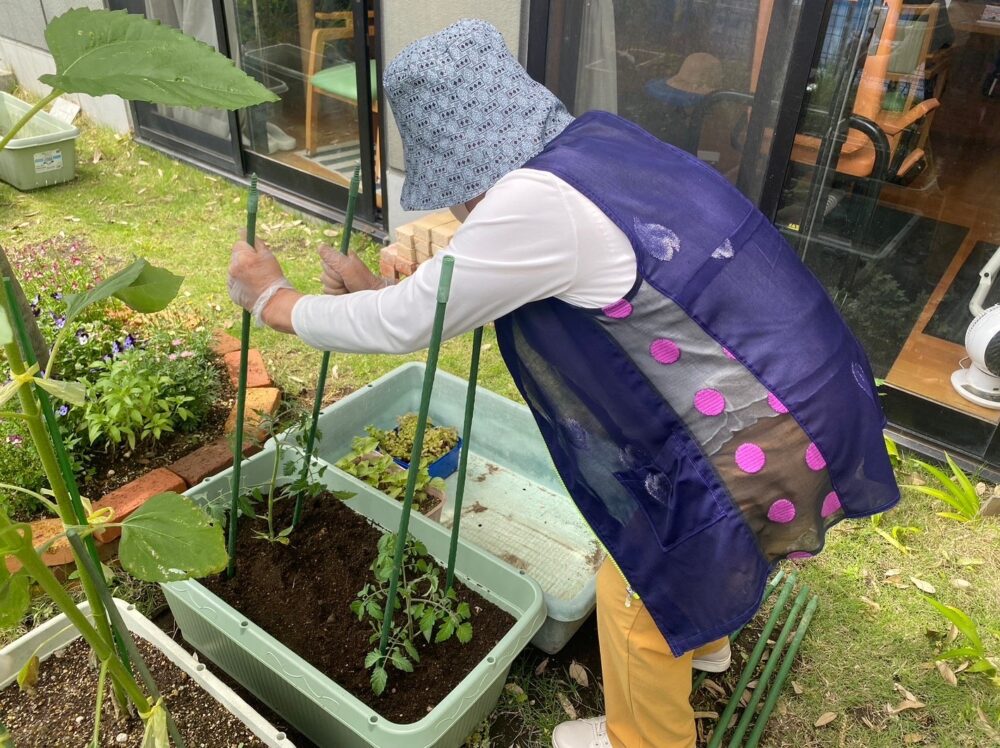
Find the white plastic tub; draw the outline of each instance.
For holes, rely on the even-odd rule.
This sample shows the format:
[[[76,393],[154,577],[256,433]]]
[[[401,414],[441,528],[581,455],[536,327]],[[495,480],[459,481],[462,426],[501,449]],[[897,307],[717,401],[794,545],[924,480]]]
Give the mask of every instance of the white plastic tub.
[[[200,687],[240,720],[258,738],[270,748],[294,748],[293,743],[265,719],[224,683],[128,603],[116,599],[115,603],[129,630],[161,651],[175,665],[183,671]],[[64,615],[59,615],[36,628],[0,650],[0,690],[16,682],[17,673],[34,654],[43,661],[79,638],[79,634]],[[78,605],[79,609],[89,616],[89,604],[85,602]]]

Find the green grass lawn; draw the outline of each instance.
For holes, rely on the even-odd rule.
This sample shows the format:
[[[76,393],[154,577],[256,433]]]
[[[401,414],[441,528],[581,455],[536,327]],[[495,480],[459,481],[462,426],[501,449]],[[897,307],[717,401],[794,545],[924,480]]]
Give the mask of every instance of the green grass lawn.
[[[797,689],[789,688],[780,701],[763,745],[771,746],[1000,746],[1000,691],[981,675],[959,674],[957,686],[949,685],[933,665],[934,635],[947,634],[948,626],[923,599],[910,577],[932,584],[940,601],[962,608],[976,620],[993,655],[1000,655],[1000,528],[996,520],[962,524],[936,517],[940,507],[925,497],[908,491],[900,508],[884,516],[883,529],[910,525],[921,530],[908,538],[909,555],[889,545],[865,522],[847,522],[830,533],[824,554],[797,565],[801,578],[821,597],[821,605],[792,674]],[[80,239],[105,256],[125,261],[137,254],[186,276],[180,301],[204,317],[207,325],[236,330],[240,316],[226,294],[225,281],[230,247],[244,221],[245,191],[106,131],[85,126],[79,145],[78,179],[68,184],[23,195],[0,183],[0,246],[24,246],[60,235]],[[537,653],[526,653],[517,663],[493,720],[483,726],[470,746],[547,746],[552,727],[567,716],[567,706],[585,716],[600,709],[600,685],[595,677],[585,687],[569,677],[570,656],[554,659],[544,668]],[[274,248],[292,281],[304,290],[319,291],[316,247],[323,241],[337,246],[339,228],[296,215],[266,197],[261,204],[257,234]],[[255,328],[253,335],[280,386],[293,395],[310,398],[320,355],[290,337]],[[329,398],[352,390],[408,360],[421,357],[334,355]],[[517,397],[489,330],[483,357],[481,383],[506,396]],[[447,342],[442,352],[441,367],[462,376],[467,372],[471,335]],[[893,715],[887,710],[903,701],[901,689],[911,692],[924,706]],[[374,267],[378,247],[359,234],[352,244]],[[147,589],[124,587],[120,594],[147,596]],[[828,711],[836,717],[823,727],[813,726]],[[1,642],[17,632],[0,632]],[[597,669],[592,656],[584,664]]]

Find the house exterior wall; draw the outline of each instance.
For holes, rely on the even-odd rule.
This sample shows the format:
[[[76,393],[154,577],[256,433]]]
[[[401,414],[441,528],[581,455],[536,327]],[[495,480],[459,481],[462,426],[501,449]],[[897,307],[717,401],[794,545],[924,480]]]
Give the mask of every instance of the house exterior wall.
[[[38,81],[40,75],[55,72],[55,64],[45,45],[44,29],[51,20],[72,8],[79,7],[98,9],[106,7],[104,0],[4,0],[0,5],[0,59],[13,72],[21,86],[39,96],[45,96],[51,89]],[[93,97],[82,94],[71,94],[66,97],[75,100],[91,120],[123,133],[130,129],[128,107],[124,101],[114,96]]]
[[[472,0],[429,0],[416,4],[409,0],[382,0],[381,7],[382,14],[381,33],[383,61],[385,65],[408,44],[419,38],[439,30],[462,18],[480,18],[494,24],[504,36],[512,52],[523,62],[527,46],[521,42],[526,32],[527,0],[495,0],[489,3]],[[383,115],[387,183],[383,192],[390,232],[397,226],[413,219],[422,213],[403,211],[398,203],[405,172],[401,139],[391,114],[388,110]]]

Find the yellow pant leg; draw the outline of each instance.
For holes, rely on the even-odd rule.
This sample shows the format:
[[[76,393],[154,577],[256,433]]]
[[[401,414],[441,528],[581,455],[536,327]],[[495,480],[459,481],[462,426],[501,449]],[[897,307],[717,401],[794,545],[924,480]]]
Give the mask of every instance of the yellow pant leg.
[[[693,711],[689,701],[692,679],[692,652],[675,658],[640,600],[631,599],[628,607],[625,581],[611,562],[606,560],[599,572],[597,580],[597,611],[608,733],[614,748],[694,748],[697,739]],[[706,646],[705,651],[716,651],[718,642]]]

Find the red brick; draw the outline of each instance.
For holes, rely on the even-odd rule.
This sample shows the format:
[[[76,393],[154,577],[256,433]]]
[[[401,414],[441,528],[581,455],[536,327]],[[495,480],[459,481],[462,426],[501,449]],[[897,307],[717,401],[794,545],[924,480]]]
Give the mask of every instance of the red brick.
[[[380,259],[379,266],[381,277],[394,281],[397,277],[395,266],[397,255],[397,245],[391,245],[380,250]]]
[[[260,426],[262,418],[276,413],[281,401],[281,390],[271,387],[257,387],[259,388],[248,389],[245,407],[244,432],[245,439],[253,435],[262,440],[266,437],[266,432]],[[235,404],[225,424],[225,433],[230,434],[235,432],[236,426],[236,409]]]
[[[100,500],[94,503],[93,508],[95,512],[108,507],[114,508],[114,522],[120,522],[136,510],[151,497],[164,492],[182,493],[187,487],[185,481],[177,474],[166,468],[158,468],[106,495]],[[120,528],[113,527],[98,534],[99,540],[106,543],[117,538],[120,534]]]
[[[247,388],[271,387],[273,383],[259,350],[251,349],[248,353]],[[240,351],[237,350],[226,354],[223,358],[233,386],[238,388],[240,357]]]
[[[395,264],[395,268],[397,275],[404,276],[411,276],[415,271],[418,265],[416,262],[409,261],[401,257],[396,257]]]
[[[229,467],[233,461],[233,450],[229,439],[222,437],[197,449],[170,465],[168,469],[178,475],[191,487]],[[260,449],[256,445],[250,442],[245,442],[242,455],[249,456]]]
[[[66,582],[70,573],[75,566],[70,545],[64,537],[51,545],[42,558],[46,565],[52,567],[58,579],[62,582]],[[63,530],[61,520],[54,518],[33,521],[31,525],[32,529],[33,546],[38,549],[49,539]],[[117,550],[117,542],[103,543],[98,540],[97,547],[99,558],[104,562],[108,562],[115,557]],[[13,574],[21,568],[20,562],[14,556],[7,556],[6,561],[6,566],[9,572]],[[58,567],[70,567],[62,570]]]
[[[235,337],[221,330],[215,330],[212,334],[212,349],[218,356],[223,356],[234,351],[239,351],[241,347],[240,341]]]

